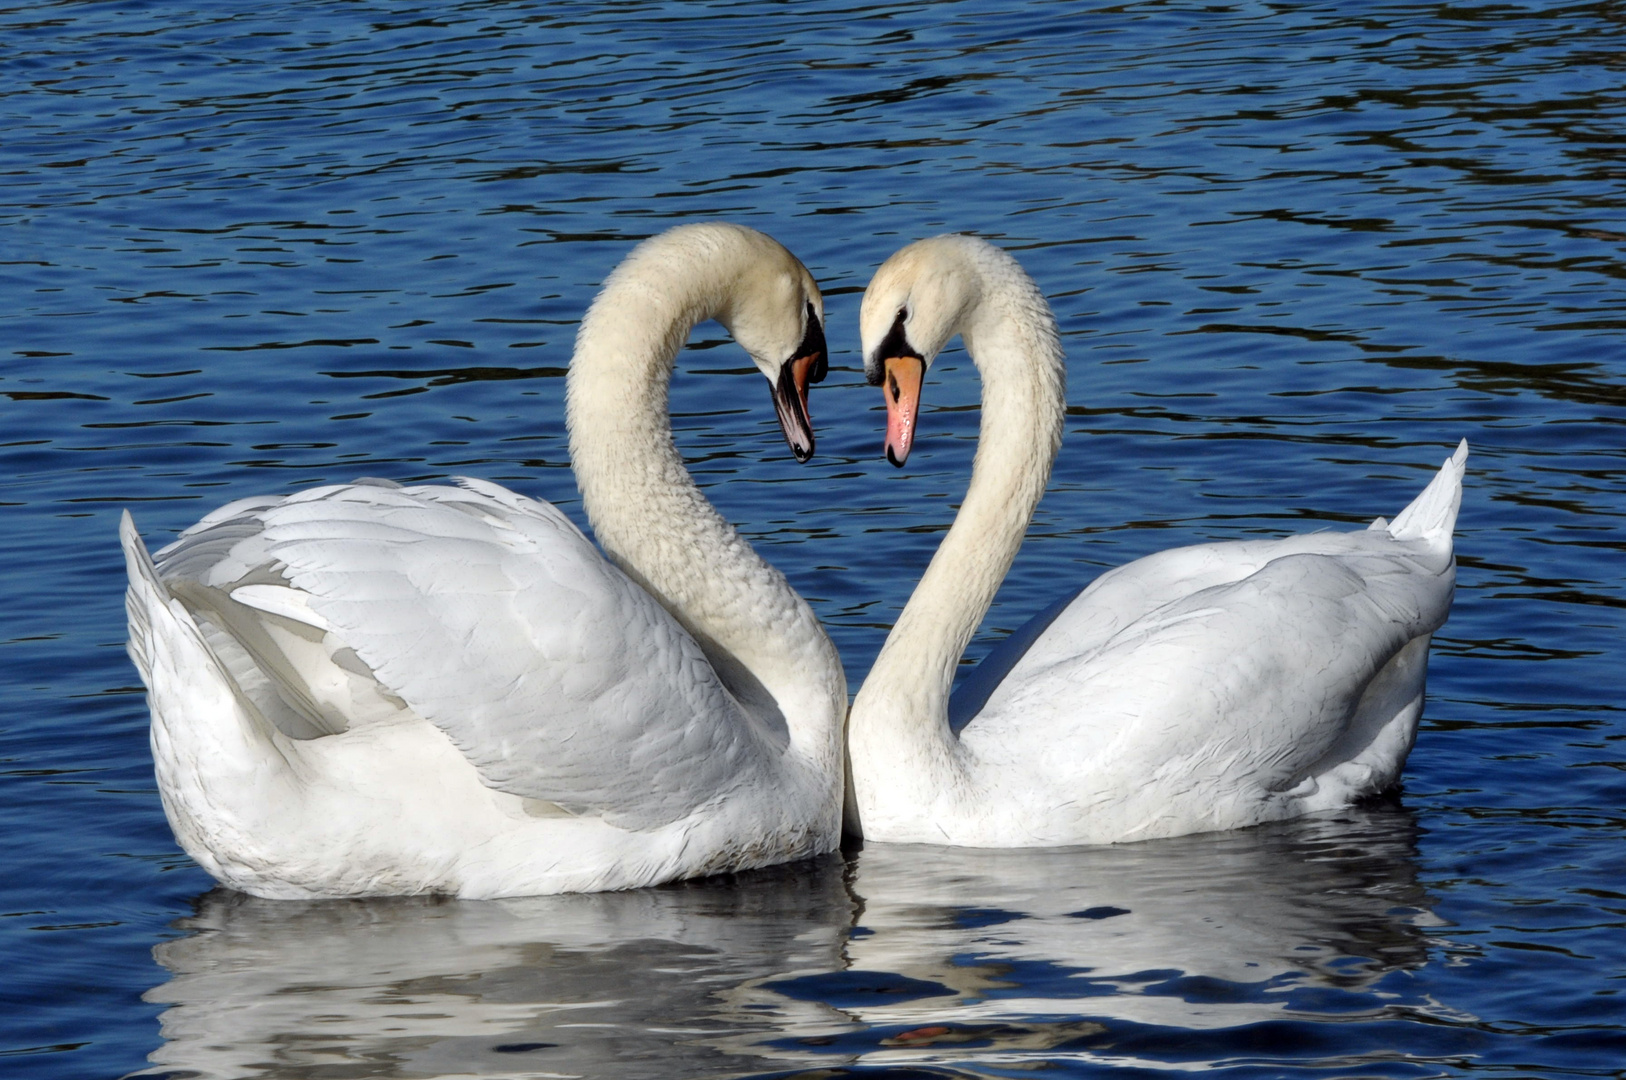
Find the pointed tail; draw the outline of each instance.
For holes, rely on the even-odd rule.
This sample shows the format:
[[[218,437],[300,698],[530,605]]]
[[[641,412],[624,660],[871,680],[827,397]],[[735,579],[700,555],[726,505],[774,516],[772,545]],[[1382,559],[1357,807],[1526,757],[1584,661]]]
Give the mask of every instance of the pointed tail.
[[[1469,446],[1464,438],[1451,457],[1444,462],[1439,472],[1427,486],[1387,527],[1389,533],[1398,540],[1423,540],[1435,547],[1450,549],[1453,531],[1460,505],[1462,483]]]
[[[129,581],[126,593],[126,609],[129,633],[127,652],[146,683],[150,685],[153,662],[153,630],[151,614],[156,608],[168,606],[170,594],[159,578],[154,564],[133,522],[131,514],[126,509],[121,516],[119,530]]]

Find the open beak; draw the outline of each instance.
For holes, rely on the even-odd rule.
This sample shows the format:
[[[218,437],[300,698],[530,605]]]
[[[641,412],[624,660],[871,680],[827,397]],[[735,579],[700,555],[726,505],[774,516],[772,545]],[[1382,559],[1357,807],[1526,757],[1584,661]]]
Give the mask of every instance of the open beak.
[[[810,383],[822,381],[827,371],[827,352],[822,330],[810,306],[806,334],[794,357],[781,367],[778,380],[772,387],[773,403],[787,442],[798,463],[810,460],[815,448],[815,439],[811,423],[808,404]]]
[[[925,366],[923,359],[917,356],[901,355],[887,358],[884,362],[882,386],[886,401],[887,415],[886,456],[895,467],[903,466],[909,455],[914,438]]]

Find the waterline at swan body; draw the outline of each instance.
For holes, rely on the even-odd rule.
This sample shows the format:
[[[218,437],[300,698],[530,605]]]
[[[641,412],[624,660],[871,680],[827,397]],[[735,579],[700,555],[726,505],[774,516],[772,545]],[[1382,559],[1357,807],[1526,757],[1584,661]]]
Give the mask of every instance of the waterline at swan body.
[[[1109,571],[1051,613],[1053,620],[989,656],[951,704],[953,670],[1015,557],[1061,441],[1065,371],[1053,316],[1034,283],[1008,254],[972,236],[942,236],[904,247],[878,270],[863,298],[861,321],[866,370],[888,400],[887,454],[901,466],[911,447],[924,372],[956,332],[962,336],[984,382],[981,436],[968,491],[957,516],[853,702],[848,727],[848,829],[873,840],[1004,847],[1116,842],[1241,827],[1346,805],[1394,784],[1412,745],[1422,706],[1429,636],[1446,620],[1455,586],[1452,538],[1467,450],[1462,443],[1423,492],[1393,520],[1353,534],[1325,532],[1277,540],[1206,544],[1166,551]]]
[[[207,516],[151,559],[127,514],[121,530],[129,572],[130,652],[149,690],[152,747],[163,805],[182,847],[224,885],[269,898],[435,893],[482,897],[618,889],[779,862],[828,851],[839,841],[845,680],[835,650],[806,603],[720,516],[691,480],[672,441],[666,391],[676,353],[694,324],[716,317],[768,376],[787,439],[799,459],[812,453],[806,385],[824,374],[823,301],[807,269],[769,236],[735,225],[679,226],[639,245],[613,273],[581,322],[567,385],[572,460],[586,511],[608,560],[553,506],[476,479],[445,488],[370,481],[237,501]]]

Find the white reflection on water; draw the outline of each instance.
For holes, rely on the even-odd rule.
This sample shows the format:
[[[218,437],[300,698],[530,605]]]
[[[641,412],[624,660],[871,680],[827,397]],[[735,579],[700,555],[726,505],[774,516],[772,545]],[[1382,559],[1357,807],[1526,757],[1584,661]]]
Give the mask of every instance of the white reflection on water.
[[[173,1005],[161,1018],[166,1044],[151,1056],[153,1063],[219,1077],[274,1076],[321,1068],[323,1076],[614,1075],[632,1078],[710,1075],[737,1066],[714,1043],[718,1037],[781,1031],[788,1016],[757,1017],[749,984],[768,976],[827,971],[837,966],[853,910],[836,857],[725,881],[619,893],[480,902],[429,899],[301,903],[260,900],[218,889],[201,898],[198,915],[182,922],[189,936],[157,946],[154,954],[173,977],[146,997]]]
[[[941,997],[845,1009],[849,1016],[884,1032],[864,1064],[1002,1063],[1069,1058],[1199,1068],[1206,1063],[1149,1058],[1124,1048],[1116,1034],[1140,1025],[1180,1032],[1228,1028],[1286,1019],[1312,1023],[1336,1018],[1306,1010],[1305,990],[1338,991],[1338,1020],[1345,1022],[1397,1005],[1442,1018],[1467,1018],[1384,981],[1391,972],[1421,968],[1429,961],[1429,928],[1441,926],[1416,875],[1413,817],[1392,809],[1369,809],[1249,831],[1110,847],[1044,851],[993,851],[877,845],[860,852],[853,890],[863,898],[862,930],[847,943],[851,967],[939,983],[957,996],[951,1009]],[[958,1048],[979,1035],[982,1049]]]
[[[411,900],[304,903],[261,901],[217,889],[203,897],[183,936],[154,950],[172,978],[146,996],[168,1005],[154,1065],[222,1077],[291,1075],[425,1077],[448,1075],[690,1077],[853,1065],[1140,1059],[1091,1040],[1119,1024],[1213,1030],[1275,1019],[1350,1021],[1396,1004],[1444,1016],[1446,1011],[1387,985],[1385,975],[1428,963],[1434,917],[1416,877],[1413,820],[1405,812],[1382,808],[1242,832],[1108,848],[1003,852],[892,845],[730,879],[614,894],[486,902]],[[1288,998],[1317,988],[1341,993],[1338,1010],[1323,1017]]]

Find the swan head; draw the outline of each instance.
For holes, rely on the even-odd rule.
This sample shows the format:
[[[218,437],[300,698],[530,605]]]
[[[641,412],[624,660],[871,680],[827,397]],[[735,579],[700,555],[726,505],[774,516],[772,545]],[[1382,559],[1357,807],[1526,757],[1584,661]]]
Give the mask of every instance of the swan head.
[[[822,294],[809,271],[794,255],[766,234],[742,226],[716,223],[686,228],[725,230],[745,248],[746,257],[735,263],[739,271],[725,291],[724,303],[714,315],[769,381],[775,408],[786,441],[798,462],[806,462],[814,453],[815,443],[808,403],[809,386],[824,379],[828,365]]]
[[[823,297],[807,268],[777,241],[757,230],[725,221],[679,225],[642,241],[615,267],[584,316],[578,331],[567,387],[567,423],[571,427],[573,456],[594,431],[617,439],[632,433],[623,423],[640,427],[646,435],[669,426],[667,388],[679,350],[695,325],[712,319],[722,324],[768,380],[784,435],[797,459],[805,462],[814,452],[814,440],[808,406],[808,385],[824,378],[827,368]]]
[[[924,375],[937,355],[957,333],[961,333],[982,297],[982,278],[976,267],[991,252],[1003,253],[979,238],[962,235],[944,235],[916,242],[897,251],[878,269],[863,296],[860,317],[861,341],[868,383],[883,387],[888,413],[886,453],[893,466],[903,466],[912,447]]]
[[[773,403],[786,441],[798,462],[805,462],[813,455],[815,444],[808,403],[809,385],[823,380],[827,372],[827,349],[823,329],[822,312],[812,299],[803,299],[799,334],[793,347],[784,345],[794,337],[787,332],[791,325],[780,310],[777,319],[743,330],[739,319],[727,326],[732,336],[748,353],[770,383]]]

